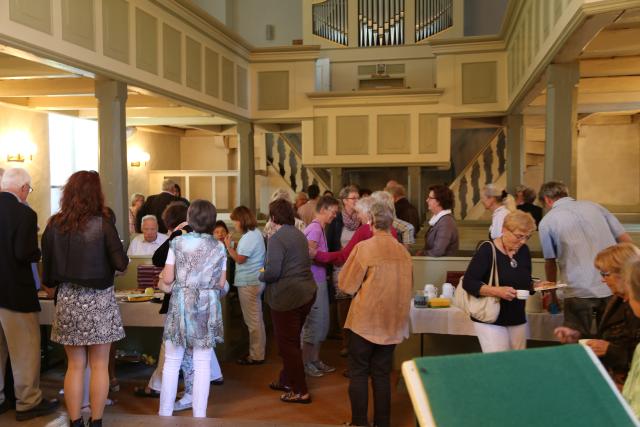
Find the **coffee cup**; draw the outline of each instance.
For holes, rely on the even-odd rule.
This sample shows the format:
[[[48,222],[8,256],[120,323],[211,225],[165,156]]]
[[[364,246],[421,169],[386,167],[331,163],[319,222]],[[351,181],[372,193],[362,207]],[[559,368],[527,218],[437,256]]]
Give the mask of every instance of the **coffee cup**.
[[[436,289],[435,285],[431,284],[425,284],[424,289],[425,293],[430,292],[435,292],[436,290]]]
[[[453,285],[450,283],[444,283],[442,287],[442,296],[446,298],[453,298],[454,293],[455,289]]]
[[[517,290],[517,299],[523,300],[527,300],[528,299],[530,294],[529,290]]]

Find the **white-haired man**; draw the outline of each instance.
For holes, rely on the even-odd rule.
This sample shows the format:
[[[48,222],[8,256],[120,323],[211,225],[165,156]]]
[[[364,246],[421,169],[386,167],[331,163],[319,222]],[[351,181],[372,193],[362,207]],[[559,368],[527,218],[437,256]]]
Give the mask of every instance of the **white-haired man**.
[[[6,171],[3,175],[0,186],[3,190],[0,194],[0,280],[0,414],[9,410],[11,403],[5,399],[4,388],[5,371],[8,357],[11,361],[16,399],[16,420],[21,421],[52,413],[59,405],[59,401],[44,399],[39,386],[40,376],[40,330],[38,316],[40,309],[34,277],[31,264],[38,261],[41,256],[37,239],[37,214],[25,203],[32,190],[30,176],[24,169],[14,168]]]
[[[128,256],[153,256],[154,252],[169,238],[166,234],[162,234],[158,232],[158,219],[153,215],[147,215],[142,218],[142,234],[136,236],[131,242],[127,252]]]

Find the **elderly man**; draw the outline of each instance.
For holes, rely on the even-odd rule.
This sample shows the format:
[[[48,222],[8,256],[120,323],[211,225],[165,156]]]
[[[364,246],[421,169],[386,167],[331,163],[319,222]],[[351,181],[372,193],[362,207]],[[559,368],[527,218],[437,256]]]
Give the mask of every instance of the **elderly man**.
[[[136,220],[136,231],[141,233],[142,218],[147,215],[154,215],[157,219],[159,233],[167,233],[167,228],[162,219],[162,214],[167,206],[171,203],[177,201],[182,201],[181,197],[178,196],[176,186],[178,185],[173,180],[165,179],[162,185],[162,192],[158,194],[149,196],[144,203],[142,207],[138,210]]]
[[[130,244],[127,253],[130,256],[153,256],[154,252],[169,238],[166,234],[160,234],[158,220],[155,215],[147,215],[142,218],[142,234],[135,237]]]
[[[414,237],[419,232],[421,223],[420,217],[418,211],[409,201],[406,197],[406,191],[403,185],[397,184],[385,188],[385,191],[389,192],[393,197],[395,205],[395,211],[397,218],[398,218],[413,225],[414,231]]]
[[[545,262],[546,279],[553,282],[557,280],[557,262],[560,268],[561,280],[569,285],[564,292],[565,325],[580,332],[583,337],[591,336],[600,319],[611,293],[610,289],[601,282],[600,274],[594,266],[594,259],[600,251],[619,242],[631,242],[631,238],[616,217],[603,207],[595,203],[587,201],[577,201],[569,196],[567,186],[560,182],[546,182],[540,189],[539,198],[549,210],[539,225],[539,234]]]
[[[40,374],[40,330],[38,316],[40,309],[31,263],[39,261],[41,255],[37,239],[37,214],[25,204],[32,189],[30,176],[24,169],[14,168],[6,171],[2,177],[1,186],[3,190],[0,194],[0,278],[0,357],[0,413],[6,412],[11,407],[4,394],[4,382],[7,357],[10,358],[13,371],[16,400],[16,420],[21,421],[52,413],[60,405],[57,400],[44,399],[39,386]]]

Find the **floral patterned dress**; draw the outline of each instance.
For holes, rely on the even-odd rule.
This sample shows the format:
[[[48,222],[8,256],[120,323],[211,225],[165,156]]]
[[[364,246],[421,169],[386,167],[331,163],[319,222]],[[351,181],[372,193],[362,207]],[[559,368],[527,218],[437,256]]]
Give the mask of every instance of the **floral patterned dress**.
[[[183,235],[171,241],[170,248],[175,256],[175,280],[165,324],[163,340],[170,341],[174,344],[188,349],[195,348],[214,348],[217,342],[223,342],[223,329],[221,305],[217,286],[222,274],[226,269],[226,252],[224,246],[211,235],[193,232]]]

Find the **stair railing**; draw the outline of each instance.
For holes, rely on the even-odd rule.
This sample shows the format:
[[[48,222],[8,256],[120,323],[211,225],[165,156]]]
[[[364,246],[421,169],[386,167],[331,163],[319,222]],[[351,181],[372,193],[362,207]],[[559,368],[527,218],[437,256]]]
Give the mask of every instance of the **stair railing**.
[[[483,187],[489,183],[496,182],[501,175],[505,172],[506,166],[506,147],[505,132],[503,128],[499,128],[493,135],[487,143],[456,178],[450,186],[455,196],[454,212],[454,217],[459,220],[465,219],[473,207],[477,205],[480,201],[480,194]]]

